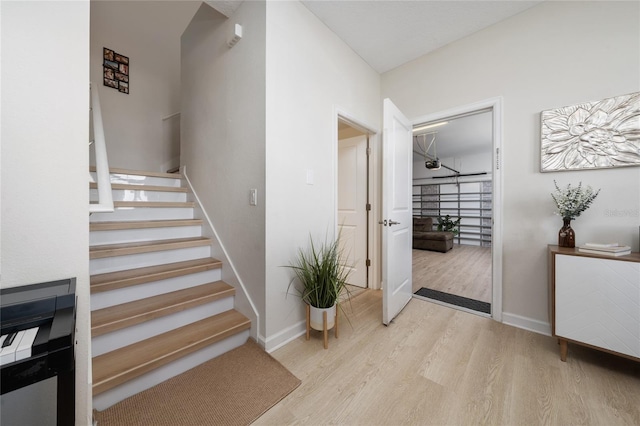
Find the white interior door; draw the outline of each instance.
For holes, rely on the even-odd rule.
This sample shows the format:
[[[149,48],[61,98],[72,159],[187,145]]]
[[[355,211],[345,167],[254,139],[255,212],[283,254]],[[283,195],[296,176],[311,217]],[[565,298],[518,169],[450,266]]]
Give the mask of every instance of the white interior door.
[[[338,224],[340,231],[340,247],[345,258],[345,262],[350,268],[348,283],[363,288],[367,287],[367,272],[366,268],[367,250],[367,212],[366,208],[367,194],[367,179],[366,158],[367,140],[366,134],[338,141]]]
[[[412,124],[389,99],[385,99],[383,105],[383,151],[382,242],[383,322],[387,326],[412,298],[412,153]]]

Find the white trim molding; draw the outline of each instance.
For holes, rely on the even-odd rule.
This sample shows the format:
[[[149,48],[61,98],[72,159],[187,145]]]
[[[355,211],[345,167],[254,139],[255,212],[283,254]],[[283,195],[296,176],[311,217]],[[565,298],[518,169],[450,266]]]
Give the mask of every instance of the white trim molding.
[[[542,321],[526,317],[515,314],[505,312],[502,316],[503,320],[503,323],[511,326],[547,336],[551,336],[551,324],[547,322]]]
[[[207,213],[204,209],[196,192],[187,175],[186,166],[182,166],[181,172],[194,198],[199,210],[204,217],[205,222],[215,239],[215,242],[221,251],[224,258],[220,259],[223,263],[223,269],[227,264],[232,272],[232,277],[228,278],[224,278],[224,281],[236,288],[239,286],[242,291],[242,296],[248,303],[252,311],[254,322],[252,318],[251,336],[255,338],[259,341],[258,336],[261,318],[258,310],[237,271],[234,264],[222,243],[214,226]],[[240,312],[246,316],[248,312]],[[235,296],[238,297],[238,292]],[[237,304],[234,303],[237,309]],[[225,273],[223,271],[223,278]]]
[[[181,112],[176,112],[174,113],[162,118],[161,120],[164,121],[168,120],[181,115]]]
[[[504,156],[503,149],[503,97],[495,97],[431,114],[411,119],[414,125],[441,120],[482,110],[491,109],[493,113],[493,147],[494,159],[492,167],[493,185],[493,213],[492,258],[492,318],[499,322],[503,322],[502,303],[502,263],[503,205],[502,195],[503,191],[503,160]]]
[[[367,257],[371,260],[367,282],[367,287],[371,289],[380,289],[381,266],[380,249],[381,241],[377,224],[379,208],[378,203],[378,196],[380,189],[378,163],[378,137],[379,131],[373,126],[358,119],[344,108],[334,105],[333,112],[334,125],[333,130],[333,143],[334,207],[334,219],[336,236],[338,231],[338,146],[339,141],[338,126],[338,120],[342,121],[357,130],[367,135],[369,144],[370,153],[368,161],[369,165],[368,176],[368,186],[369,202],[372,207],[370,212],[368,230],[369,240]]]
[[[306,333],[306,320],[304,320],[296,323],[265,339],[263,337],[265,350],[269,353],[271,353]]]

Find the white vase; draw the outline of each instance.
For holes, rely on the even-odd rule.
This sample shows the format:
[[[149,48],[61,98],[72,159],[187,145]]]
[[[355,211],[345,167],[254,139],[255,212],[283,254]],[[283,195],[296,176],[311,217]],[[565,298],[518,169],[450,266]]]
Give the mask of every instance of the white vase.
[[[324,330],[323,323],[323,312],[327,312],[327,330],[331,329],[335,326],[336,308],[335,303],[332,307],[328,308],[317,308],[310,305],[310,325],[312,329],[322,331]]]

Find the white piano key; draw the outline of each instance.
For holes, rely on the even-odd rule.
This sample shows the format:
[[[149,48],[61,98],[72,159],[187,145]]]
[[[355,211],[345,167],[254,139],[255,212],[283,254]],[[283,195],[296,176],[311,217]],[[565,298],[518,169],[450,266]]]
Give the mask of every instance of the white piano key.
[[[0,347],[4,341],[8,335],[2,335],[0,338]]]
[[[40,328],[37,327],[25,330],[25,332],[17,348],[15,355],[15,361],[18,361],[22,359],[29,358],[32,352],[31,349],[34,342],[39,329]]]
[[[24,330],[18,332],[17,335],[11,344],[11,345],[5,347],[0,350],[0,365],[3,365],[11,363],[15,361],[15,352],[18,346],[20,341],[26,332]]]

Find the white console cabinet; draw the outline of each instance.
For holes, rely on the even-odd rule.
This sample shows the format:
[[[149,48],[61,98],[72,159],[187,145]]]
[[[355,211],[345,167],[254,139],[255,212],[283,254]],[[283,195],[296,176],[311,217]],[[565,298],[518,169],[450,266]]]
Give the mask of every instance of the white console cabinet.
[[[566,361],[569,342],[579,344],[634,359],[640,360],[640,253],[617,257],[582,253],[578,249],[549,246],[549,254],[552,326],[553,335],[559,338],[561,360]]]

